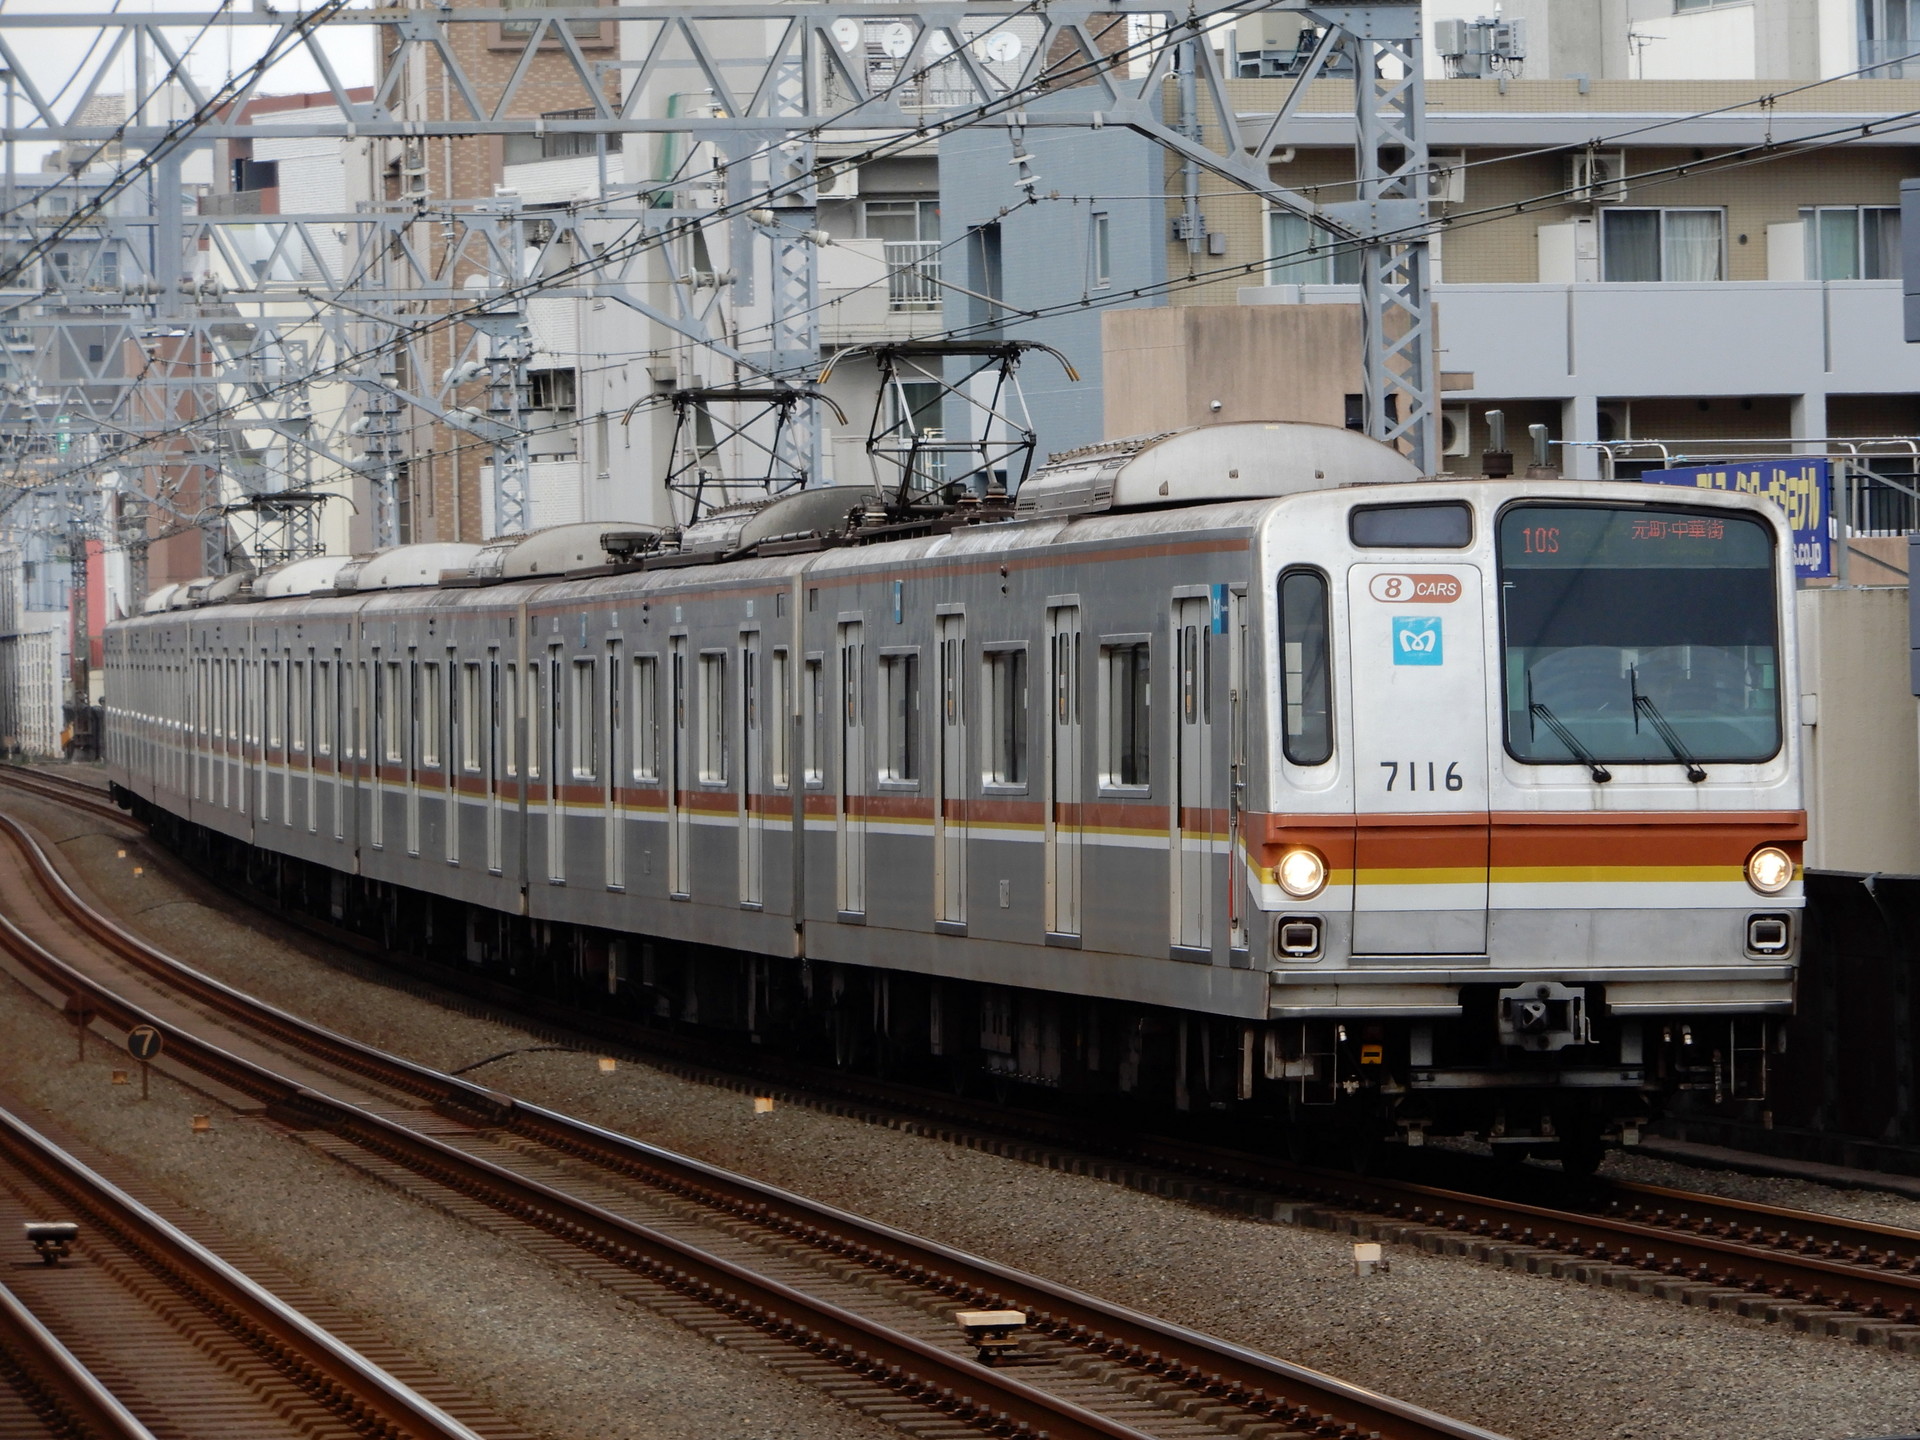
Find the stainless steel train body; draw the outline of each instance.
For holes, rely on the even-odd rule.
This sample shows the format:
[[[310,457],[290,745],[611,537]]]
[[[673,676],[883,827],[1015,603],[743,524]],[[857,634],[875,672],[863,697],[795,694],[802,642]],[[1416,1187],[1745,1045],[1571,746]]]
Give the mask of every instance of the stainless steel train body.
[[[1316,426],[1223,426],[1064,458],[1028,483],[1016,517],[861,543],[738,543],[560,578],[366,588],[406,572],[406,549],[367,563],[355,590],[163,609],[113,625],[107,638],[109,765],[141,808],[322,869],[341,893],[434,897],[466,907],[468,955],[484,959],[509,920],[543,946],[588,934],[592,986],[700,1024],[699,984],[662,979],[669,949],[740,969],[731,1024],[765,1026],[782,983],[872,996],[860,1023],[908,1048],[1038,1083],[1144,1090],[1153,1072],[1175,1103],[1362,1110],[1387,1131],[1469,1128],[1517,1143],[1630,1127],[1677,1084],[1759,1094],[1773,1017],[1790,1010],[1799,931],[1800,798],[1788,531],[1759,499],[1548,479],[1425,482],[1371,441]],[[417,580],[458,551],[411,562]]]

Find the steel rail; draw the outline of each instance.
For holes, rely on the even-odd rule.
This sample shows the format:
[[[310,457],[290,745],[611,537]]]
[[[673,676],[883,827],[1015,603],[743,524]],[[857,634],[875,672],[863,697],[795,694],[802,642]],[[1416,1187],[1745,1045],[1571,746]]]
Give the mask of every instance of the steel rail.
[[[0,782],[27,793],[39,796],[132,828],[144,830],[135,819],[112,803],[106,791],[74,781],[13,765],[0,765]]]
[[[388,1440],[482,1440],[473,1431],[298,1312],[5,1109],[0,1109],[0,1156],[42,1188],[60,1196],[123,1249],[144,1258],[173,1277],[182,1292],[215,1323],[244,1342],[312,1400],[372,1436]]]
[[[1626,1182],[1603,1182],[1599,1194],[1613,1197],[1607,1214],[1547,1206],[1387,1178],[1365,1178],[1231,1150],[1151,1136],[1129,1136],[1124,1147],[1130,1157],[1234,1185],[1264,1187],[1388,1218],[1722,1286],[1920,1324],[1920,1232],[1809,1212]],[[489,1115],[497,1123],[531,1127],[537,1109],[473,1087],[465,1096],[444,1093],[448,1078],[331,1035],[331,1061],[409,1090],[438,1105]],[[1085,1145],[1084,1141],[1030,1116],[1024,1138],[1041,1142]],[[289,1043],[311,1045],[316,1029],[292,1017],[277,1017],[294,1028],[281,1032]],[[167,957],[159,957],[174,978],[184,975],[226,990]],[[235,990],[232,1002],[257,1010],[270,1009]],[[1006,1128],[1006,1121],[969,1116],[974,1123]],[[128,943],[144,943],[103,921]],[[548,1143],[563,1143],[551,1130],[539,1136]]]
[[[65,915],[113,953],[219,1012],[325,1062],[423,1098],[448,1115],[474,1118],[650,1181],[880,1270],[932,1286],[973,1307],[1025,1309],[1034,1328],[1089,1351],[1321,1435],[1379,1435],[1385,1440],[1498,1440],[1488,1431],[917,1237],[400,1059],[300,1019],[182,964],[85,905],[24,827],[0,814],[0,828]],[[355,1144],[649,1275],[770,1333],[801,1339],[817,1352],[956,1415],[1058,1440],[1141,1440],[1141,1432],[976,1362],[947,1352],[699,1250],[689,1243],[593,1205],[386,1118],[291,1081],[144,1011],[60,959],[0,915],[0,943],[49,982],[84,1000],[117,1027],[155,1024],[177,1058],[290,1118],[322,1126]]]
[[[29,1309],[10,1288],[0,1284],[0,1347],[51,1414],[61,1433],[79,1434],[90,1440],[156,1440],[151,1431],[116,1398]]]

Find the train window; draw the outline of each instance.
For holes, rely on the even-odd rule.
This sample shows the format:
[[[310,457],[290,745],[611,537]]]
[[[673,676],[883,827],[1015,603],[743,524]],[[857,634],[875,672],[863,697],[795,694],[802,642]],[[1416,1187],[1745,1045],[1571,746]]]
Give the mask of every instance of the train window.
[[[329,756],[332,752],[333,719],[335,711],[335,671],[331,661],[315,661],[316,701],[314,714],[313,739],[315,754]]]
[[[635,656],[632,663],[632,690],[631,707],[633,730],[631,749],[633,759],[632,776],[635,781],[656,782],[660,776],[659,743],[659,667],[657,656]]]
[[[986,717],[984,783],[1000,785],[1025,785],[1027,778],[1028,712],[1027,677],[1027,652],[1023,646],[987,650],[982,658]]]
[[[1101,666],[1104,683],[1104,750],[1100,783],[1107,788],[1146,787],[1150,784],[1149,752],[1151,687],[1150,645],[1147,641],[1102,645]]]
[[[390,763],[397,763],[405,759],[402,750],[402,687],[401,664],[397,661],[385,661],[382,690],[380,722],[384,760]]]
[[[279,747],[283,741],[284,679],[282,662],[274,659],[269,666],[267,708],[267,742],[270,747]]]
[[[462,693],[459,713],[462,768],[469,772],[477,772],[482,768],[485,751],[484,740],[486,728],[483,719],[486,715],[481,663],[465,662],[462,673]]]
[[[503,773],[509,777],[518,777],[520,706],[519,675],[516,662],[508,662],[504,668],[499,741],[501,748]]]
[[[702,652],[700,659],[700,705],[699,778],[706,783],[724,783],[727,778],[726,673],[726,653],[721,651]]]
[[[1703,507],[1528,504],[1509,507],[1497,522],[1506,742],[1509,753],[1526,764],[1683,766],[1698,780],[1706,762],[1765,762],[1781,745],[1779,615],[1773,530],[1759,516]]]
[[[771,655],[771,674],[772,712],[768,729],[769,778],[773,788],[783,790],[790,785],[790,749],[792,702],[790,663],[789,652],[784,648],[776,648]]]
[[[804,782],[812,787],[825,784],[825,763],[828,727],[827,722],[827,691],[823,657],[815,655],[805,659],[805,689],[803,715]]]
[[[369,694],[370,679],[368,661],[358,662],[353,701],[353,724],[352,741],[356,758],[361,761],[367,761],[371,756],[368,732],[372,711]]]
[[[441,761],[441,736],[444,693],[441,663],[430,661],[420,664],[417,717],[419,761],[424,766],[437,767]]]
[[[570,754],[571,772],[574,778],[592,780],[598,775],[598,666],[596,660],[590,657],[574,659],[572,670]]]
[[[881,779],[894,782],[915,782],[919,779],[920,717],[919,682],[919,658],[917,653],[882,654],[880,661],[884,734]]]
[[[1295,570],[1283,574],[1279,583],[1279,625],[1283,695],[1283,750],[1286,760],[1299,765],[1321,765],[1331,758],[1333,747],[1330,665],[1330,630],[1327,580],[1317,571]]]
[[[1425,548],[1461,548],[1471,544],[1473,531],[1471,508],[1464,502],[1448,501],[1420,504],[1359,506],[1350,511],[1350,534],[1353,545],[1366,548],[1418,549]]]
[[[292,683],[290,689],[288,737],[292,750],[305,752],[306,746],[306,720],[308,705],[308,666],[305,660],[297,660],[292,663]]]

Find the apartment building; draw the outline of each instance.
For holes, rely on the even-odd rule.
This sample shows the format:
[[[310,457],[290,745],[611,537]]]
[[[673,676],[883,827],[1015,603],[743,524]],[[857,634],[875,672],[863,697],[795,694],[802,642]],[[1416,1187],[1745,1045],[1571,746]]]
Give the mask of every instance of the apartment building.
[[[1437,322],[1449,468],[1476,469],[1487,409],[1503,410],[1511,436],[1544,423],[1571,474],[1598,474],[1607,461],[1602,442],[1665,440],[1671,453],[1717,441],[1830,441],[1920,434],[1920,356],[1902,341],[1898,269],[1899,179],[1916,172],[1915,132],[1873,123],[1920,105],[1920,83],[1906,78],[1843,79],[1787,94],[1770,81],[1540,78],[1506,75],[1429,82]],[[987,136],[951,140],[941,162],[946,236],[964,268],[958,283],[996,296],[1000,331],[1059,343],[1099,388],[1101,308],[1355,304],[1356,260],[1307,222],[1212,177],[1186,174],[1147,143],[1122,134],[1056,132],[1036,142],[1043,170],[1080,180],[1058,198],[1000,215],[1017,197]],[[1316,81],[1271,172],[1276,181],[1310,197],[1344,199],[1353,173],[1349,83]],[[1103,406],[1082,396],[1044,400],[1043,444],[1058,450],[1102,438]],[[1278,413],[1288,399],[1247,371],[1217,413],[1229,420]],[[1243,118],[1273,114],[1291,88],[1285,78],[1232,81],[1228,100]],[[1038,297],[1078,288],[1083,265],[1090,275],[1088,311],[1027,321]],[[949,322],[962,322],[982,307],[961,297],[948,301]],[[1218,142],[1218,119],[1203,109],[1193,119]]]

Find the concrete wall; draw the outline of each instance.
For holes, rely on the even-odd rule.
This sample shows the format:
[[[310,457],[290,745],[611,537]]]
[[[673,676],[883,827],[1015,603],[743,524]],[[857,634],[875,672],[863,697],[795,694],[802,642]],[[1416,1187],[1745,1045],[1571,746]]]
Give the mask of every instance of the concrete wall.
[[[1308,421],[1339,425],[1345,420],[1345,397],[1361,388],[1361,319],[1358,305],[1264,305],[1233,307],[1167,307],[1107,312],[1102,331],[1106,439],[1221,421]]]
[[[1810,868],[1920,875],[1920,707],[1910,689],[1907,659],[1909,645],[1908,588],[1805,589],[1798,596],[1800,671],[1810,832],[1805,861]]]
[[[1080,383],[1069,382],[1051,358],[1030,356],[1019,371],[1022,389],[1044,455],[1102,440],[1102,309],[1164,305],[1166,213],[1162,151],[1116,126],[1095,132],[1029,128],[1020,139],[1038,178],[1039,202],[1031,205],[1015,184],[1007,132],[982,126],[943,136],[939,157],[944,276],[977,293],[993,288],[976,239],[984,227],[998,226],[1001,260],[997,324],[978,329],[986,307],[961,291],[947,291],[944,323],[975,338],[1037,340],[1060,348],[1080,373]],[[1090,246],[1094,213],[1108,215],[1111,259],[1107,285],[1092,274]],[[1029,110],[1085,106],[1085,95],[1070,92],[1033,103]],[[949,435],[965,433],[972,418],[950,404],[944,421]],[[1019,312],[1064,306],[1063,310],[1027,320]],[[1150,293],[1135,299],[1129,293],[1144,286]]]

